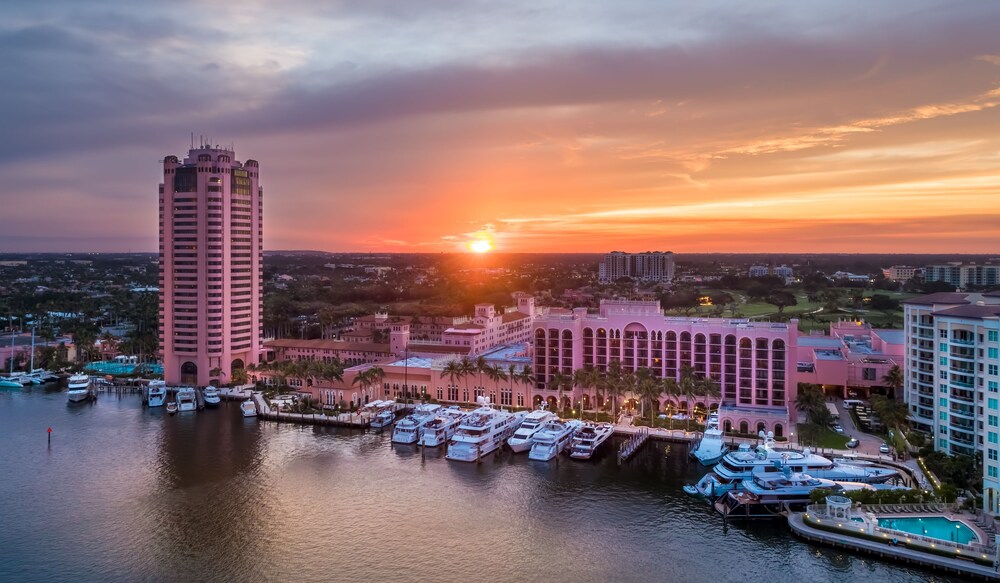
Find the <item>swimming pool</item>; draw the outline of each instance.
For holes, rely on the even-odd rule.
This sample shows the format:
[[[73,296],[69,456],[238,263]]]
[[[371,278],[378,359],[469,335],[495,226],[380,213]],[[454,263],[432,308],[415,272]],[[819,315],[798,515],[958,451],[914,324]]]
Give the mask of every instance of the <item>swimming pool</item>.
[[[85,371],[101,374],[140,374],[163,375],[163,366],[159,364],[129,364],[110,361],[100,361],[87,364],[84,368]]]
[[[920,535],[961,544],[967,544],[971,542],[980,542],[977,534],[964,523],[939,516],[935,517],[925,516],[926,517],[898,518],[878,518],[878,527],[900,531],[916,535]]]

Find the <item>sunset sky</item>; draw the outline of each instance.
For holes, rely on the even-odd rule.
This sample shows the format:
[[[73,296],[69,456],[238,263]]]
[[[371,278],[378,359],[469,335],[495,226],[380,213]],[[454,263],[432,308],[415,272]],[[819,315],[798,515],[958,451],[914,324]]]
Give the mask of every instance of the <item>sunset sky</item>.
[[[797,2],[523,1],[374,0],[329,2],[60,0],[7,0],[0,21],[0,251],[156,251],[158,186],[165,154],[185,155],[193,132],[221,144],[234,143],[239,159],[259,159],[265,194],[265,248],[341,251],[456,251],[473,239],[490,239],[501,252],[575,252],[670,250],[677,252],[1000,252],[1000,1]]]

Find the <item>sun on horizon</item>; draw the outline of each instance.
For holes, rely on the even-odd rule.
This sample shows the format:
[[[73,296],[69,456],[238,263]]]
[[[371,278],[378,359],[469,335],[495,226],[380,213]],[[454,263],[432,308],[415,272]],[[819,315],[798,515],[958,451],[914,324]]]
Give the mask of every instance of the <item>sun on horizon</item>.
[[[492,243],[488,240],[484,239],[478,239],[468,243],[468,247],[470,251],[480,254],[485,253],[490,251],[494,248]]]

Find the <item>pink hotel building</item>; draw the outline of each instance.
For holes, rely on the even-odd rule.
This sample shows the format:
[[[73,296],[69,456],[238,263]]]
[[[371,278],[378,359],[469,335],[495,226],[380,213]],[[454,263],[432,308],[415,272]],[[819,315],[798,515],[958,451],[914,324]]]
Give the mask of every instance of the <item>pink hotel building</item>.
[[[727,431],[754,433],[762,429],[787,437],[795,420],[797,319],[788,323],[754,322],[743,320],[709,319],[664,316],[658,301],[602,301],[598,314],[591,314],[583,307],[570,312],[551,311],[535,320],[533,338],[536,390],[543,394],[555,393],[547,381],[556,370],[569,375],[575,370],[590,367],[604,371],[611,360],[619,360],[626,371],[647,367],[658,377],[679,379],[681,365],[690,365],[696,373],[715,379],[721,390],[720,422]],[[700,405],[707,409],[720,404],[715,400]],[[669,400],[678,400],[664,396],[660,403],[661,411]]]
[[[258,163],[252,159],[240,164],[232,150],[203,146],[192,150],[182,162],[175,156],[166,156],[163,162],[163,182],[159,188],[160,341],[164,367],[164,378],[168,384],[203,385],[229,382],[232,370],[258,362],[261,349],[262,215],[263,193],[258,184]]]

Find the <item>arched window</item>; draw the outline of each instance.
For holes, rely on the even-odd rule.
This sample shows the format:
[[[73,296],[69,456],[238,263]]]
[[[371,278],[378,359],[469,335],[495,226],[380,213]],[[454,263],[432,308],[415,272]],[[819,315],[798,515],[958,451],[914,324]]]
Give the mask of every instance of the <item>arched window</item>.
[[[194,385],[198,383],[198,366],[192,362],[188,361],[181,366],[181,383],[185,385]]]

